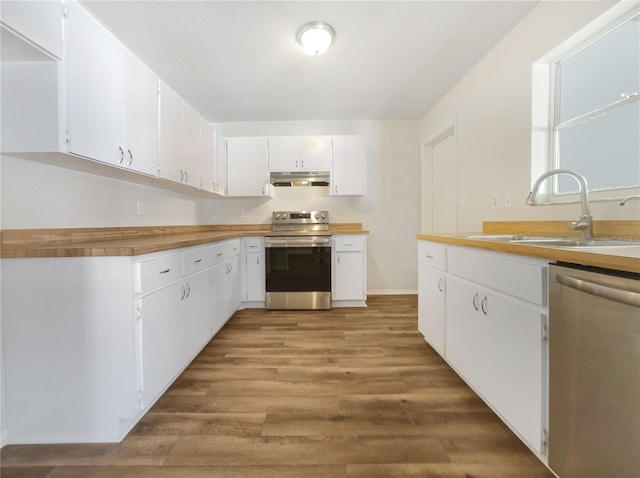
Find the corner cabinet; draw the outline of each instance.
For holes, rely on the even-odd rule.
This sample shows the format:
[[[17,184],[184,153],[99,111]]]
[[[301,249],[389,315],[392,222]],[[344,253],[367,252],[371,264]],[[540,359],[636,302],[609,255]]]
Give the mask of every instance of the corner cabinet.
[[[527,445],[542,461],[546,463],[547,325],[548,316],[547,293],[548,262],[540,259],[463,247],[419,241],[419,328],[425,337],[453,368]]]
[[[332,238],[332,307],[349,306],[366,306],[367,290],[366,245],[366,235],[339,235]]]
[[[250,197],[271,196],[271,186],[269,182],[268,159],[268,137],[231,137],[226,139],[226,196]]]

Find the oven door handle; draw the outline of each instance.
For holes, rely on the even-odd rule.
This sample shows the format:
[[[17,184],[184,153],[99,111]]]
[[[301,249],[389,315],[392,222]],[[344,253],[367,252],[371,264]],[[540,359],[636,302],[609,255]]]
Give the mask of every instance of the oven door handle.
[[[313,238],[315,239],[307,238],[265,238],[265,248],[282,247],[330,247],[331,238]]]

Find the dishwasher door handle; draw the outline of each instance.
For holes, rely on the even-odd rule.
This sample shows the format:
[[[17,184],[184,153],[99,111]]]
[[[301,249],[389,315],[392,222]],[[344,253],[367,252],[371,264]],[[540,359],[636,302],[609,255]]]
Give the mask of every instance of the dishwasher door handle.
[[[584,279],[580,279],[566,275],[556,274],[556,281],[561,284],[580,291],[637,308],[640,308],[640,293],[611,287],[592,282]]]

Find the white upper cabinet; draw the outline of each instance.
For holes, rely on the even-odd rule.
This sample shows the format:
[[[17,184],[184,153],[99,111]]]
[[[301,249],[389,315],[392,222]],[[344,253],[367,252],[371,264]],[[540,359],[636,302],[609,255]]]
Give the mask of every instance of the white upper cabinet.
[[[78,155],[127,168],[150,175],[157,175],[158,149],[158,80],[154,73],[128,50],[90,14],[76,3],[70,3],[68,20],[67,65],[67,115],[68,151]]]
[[[215,179],[214,192],[219,195],[224,196],[226,195],[226,186],[227,182],[226,177],[226,141],[224,137],[217,129],[215,132]]]
[[[67,104],[68,152],[114,164],[121,164],[124,160],[125,151],[123,141],[124,130],[123,119],[124,100],[123,95],[123,47],[111,33],[80,5],[76,3],[70,3],[68,7],[67,38]]]
[[[201,173],[200,188],[209,192],[216,192],[216,131],[210,123],[203,121],[201,129],[200,150],[201,163],[200,168]]]
[[[330,192],[331,196],[339,196],[364,195],[366,191],[365,184],[365,137],[360,135],[333,136],[333,162],[332,167]]]
[[[165,83],[161,81],[160,92],[160,144],[159,177],[193,187],[200,188],[203,157],[201,137],[202,120],[198,113]]]
[[[331,169],[332,155],[332,138],[329,136],[307,136],[300,138],[300,161],[301,169],[310,171],[327,170]]]
[[[270,191],[267,154],[268,142],[267,137],[235,137],[226,139],[227,149],[227,172],[227,196],[268,196]]]
[[[281,136],[279,137],[269,137],[269,169],[273,171],[310,171],[329,170],[331,167],[331,159],[332,155],[331,146],[331,136]]]
[[[129,168],[152,176],[157,176],[158,172],[159,144],[158,109],[158,78],[150,69],[126,49],[123,53],[124,65],[124,134],[125,156],[124,165]]]
[[[2,16],[0,23],[52,56],[59,59],[63,59],[63,5],[61,1],[12,1],[2,0]],[[3,45],[3,57],[6,52],[4,43]]]

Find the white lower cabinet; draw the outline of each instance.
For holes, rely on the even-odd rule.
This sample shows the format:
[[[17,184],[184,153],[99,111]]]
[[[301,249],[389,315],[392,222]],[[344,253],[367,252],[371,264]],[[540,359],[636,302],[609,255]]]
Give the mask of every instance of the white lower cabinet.
[[[543,260],[469,248],[419,241],[419,328],[427,340],[459,374],[542,460],[546,463],[546,437],[547,350],[546,335],[548,311],[547,300],[547,262]]]
[[[242,301],[249,303],[258,303],[264,307],[266,285],[265,280],[265,266],[264,262],[265,252],[264,239],[261,237],[247,237],[242,240],[243,255],[244,259],[241,264],[242,268]]]
[[[332,306],[345,306],[366,305],[367,288],[366,265],[366,237],[362,235],[341,235],[332,237]]]

